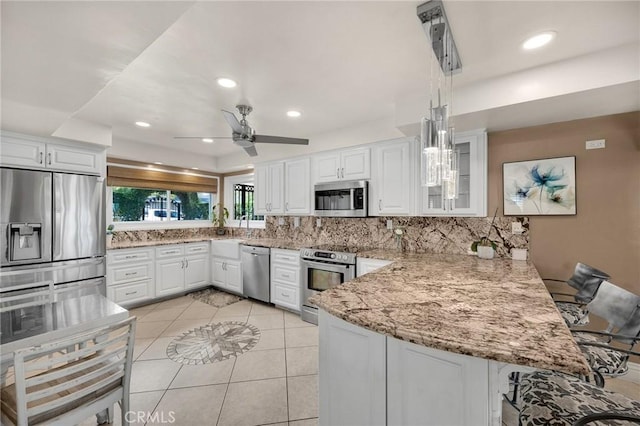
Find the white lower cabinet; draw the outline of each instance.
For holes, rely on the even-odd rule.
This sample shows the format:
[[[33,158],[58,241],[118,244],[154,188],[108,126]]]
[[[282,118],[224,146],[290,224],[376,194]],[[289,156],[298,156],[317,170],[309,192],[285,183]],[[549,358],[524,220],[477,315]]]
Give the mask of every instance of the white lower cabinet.
[[[299,251],[279,249],[271,249],[271,258],[270,273],[271,277],[270,284],[270,296],[271,302],[277,306],[298,312],[300,311],[301,283],[301,277],[300,256]]]
[[[399,425],[456,426],[500,424],[500,415],[492,412],[491,406],[501,403],[501,392],[491,393],[490,361],[483,359],[430,348],[386,336],[349,323],[331,315],[321,309],[319,315],[320,346],[319,351],[319,425],[374,425],[378,424]]]
[[[233,260],[221,258],[212,258],[212,279],[213,285],[225,290],[239,294],[243,294],[242,275],[241,262],[238,260]]]
[[[188,244],[165,246],[156,248],[156,296],[164,296],[174,294],[183,291],[205,286],[210,283],[209,272],[209,243],[192,243]]]
[[[319,354],[319,424],[328,426],[337,425],[386,425],[386,336],[356,326],[334,317],[320,309],[319,314],[320,339]]]
[[[356,264],[356,272],[358,277],[374,271],[392,263],[392,261],[377,259],[363,258],[357,257]]]
[[[107,297],[116,303],[124,306],[128,306],[145,302],[151,300],[155,297],[154,276],[154,252],[153,248],[138,248],[132,249],[110,250],[107,254]]]
[[[469,426],[489,423],[488,380],[488,360],[434,349],[392,338],[387,338],[387,422],[391,425]]]

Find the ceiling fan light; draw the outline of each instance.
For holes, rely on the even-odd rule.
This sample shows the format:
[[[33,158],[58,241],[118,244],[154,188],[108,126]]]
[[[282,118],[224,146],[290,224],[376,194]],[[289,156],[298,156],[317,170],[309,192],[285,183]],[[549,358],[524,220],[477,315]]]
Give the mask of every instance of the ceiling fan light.
[[[299,111],[294,110],[290,110],[286,112],[287,116],[292,118],[296,118],[301,116],[301,112]]]
[[[225,88],[233,88],[237,86],[237,84],[234,80],[227,78],[218,78],[217,81],[218,85]]]
[[[214,141],[214,139],[210,138],[202,138],[202,142],[207,143],[213,143]]]
[[[521,47],[526,50],[531,50],[539,48],[549,43],[555,38],[556,34],[554,31],[548,31],[533,36],[524,41]]]

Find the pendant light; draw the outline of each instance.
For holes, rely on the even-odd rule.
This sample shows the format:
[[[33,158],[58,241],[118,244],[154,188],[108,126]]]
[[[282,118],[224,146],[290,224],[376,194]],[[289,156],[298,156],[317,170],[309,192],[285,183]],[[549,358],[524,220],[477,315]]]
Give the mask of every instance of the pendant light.
[[[428,115],[422,118],[420,139],[421,147],[421,182],[423,186],[432,187],[441,187],[443,200],[453,200],[458,197],[459,153],[455,148],[454,130],[452,121],[449,117],[453,95],[452,84],[453,73],[461,70],[461,64],[444,10],[442,0],[432,0],[417,7],[417,14],[430,41],[433,53],[430,57],[429,65],[430,79],[430,98]],[[434,59],[438,64],[434,66]],[[449,89],[447,94],[447,85]]]

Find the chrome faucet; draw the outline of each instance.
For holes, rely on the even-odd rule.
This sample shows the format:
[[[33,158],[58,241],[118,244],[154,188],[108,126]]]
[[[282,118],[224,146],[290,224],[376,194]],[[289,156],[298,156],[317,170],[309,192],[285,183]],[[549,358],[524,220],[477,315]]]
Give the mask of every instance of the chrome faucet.
[[[248,219],[247,215],[242,215],[240,219],[238,225],[238,229],[242,228],[241,227],[242,221],[243,219],[246,220],[246,229],[247,227],[246,236],[247,238],[251,238],[252,231],[249,226],[250,225],[249,218]]]

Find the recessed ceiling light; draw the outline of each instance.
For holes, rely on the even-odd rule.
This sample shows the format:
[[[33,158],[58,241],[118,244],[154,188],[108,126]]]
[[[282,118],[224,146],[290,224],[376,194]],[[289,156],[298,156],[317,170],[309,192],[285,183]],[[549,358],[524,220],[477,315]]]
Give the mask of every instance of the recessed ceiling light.
[[[234,80],[227,78],[218,78],[217,81],[218,85],[219,85],[226,88],[232,88],[237,86],[237,84]]]
[[[137,126],[147,128],[151,126],[149,123],[141,121],[136,121],[135,123]]]
[[[291,111],[287,111],[287,116],[289,117],[296,118],[301,116],[301,112],[294,110],[289,110]]]
[[[247,169],[252,169],[254,167],[253,164],[249,164],[248,166],[247,164]]]
[[[193,170],[199,170],[199,168],[197,167],[192,167]]]
[[[164,163],[160,162],[156,161],[156,162],[153,163],[157,165],[161,165]]]
[[[212,143],[215,141],[211,138],[202,138],[202,142],[207,143]]]
[[[541,47],[549,43],[555,38],[556,34],[554,31],[548,31],[536,35],[531,37],[524,41],[522,45],[523,49],[528,50],[536,49]]]

